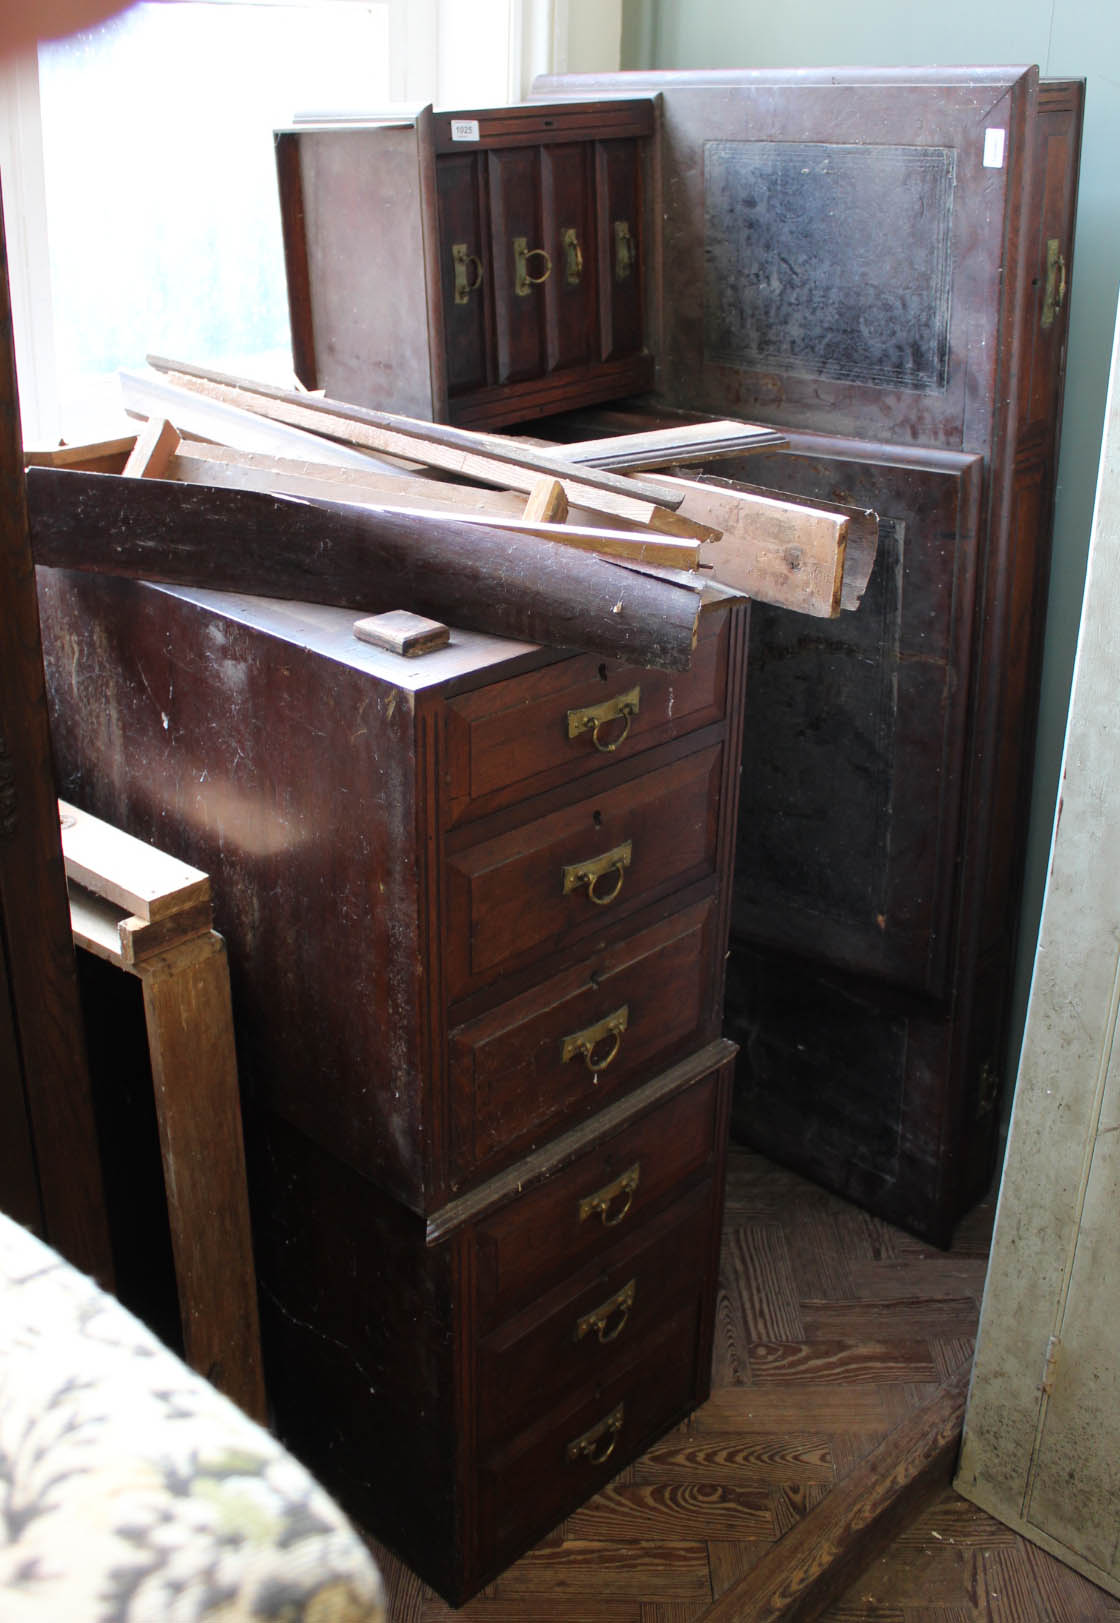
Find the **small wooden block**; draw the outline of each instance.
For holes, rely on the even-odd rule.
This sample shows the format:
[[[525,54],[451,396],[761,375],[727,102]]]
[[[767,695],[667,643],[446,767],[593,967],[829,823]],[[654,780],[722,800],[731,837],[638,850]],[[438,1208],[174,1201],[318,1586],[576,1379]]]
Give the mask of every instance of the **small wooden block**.
[[[134,446],[125,463],[123,470],[124,476],[135,477],[163,478],[170,459],[178,450],[180,439],[177,429],[166,419],[152,416],[139,432]]]
[[[359,640],[407,657],[416,657],[447,645],[450,639],[450,629],[442,623],[404,610],[395,610],[364,618],[354,623],[354,634]]]

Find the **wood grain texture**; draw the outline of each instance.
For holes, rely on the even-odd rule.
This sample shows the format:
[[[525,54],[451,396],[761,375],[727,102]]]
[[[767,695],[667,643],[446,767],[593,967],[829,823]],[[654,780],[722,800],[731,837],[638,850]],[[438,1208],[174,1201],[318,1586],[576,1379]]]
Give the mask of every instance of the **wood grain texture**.
[[[615,562],[530,536],[512,539],[484,526],[472,526],[468,541],[461,526],[424,514],[369,514],[353,506],[309,503],[250,491],[232,491],[51,469],[30,469],[28,483],[35,562],[54,567],[343,606],[375,613],[404,607],[435,619],[540,643],[624,656],[636,663],[687,670],[697,634],[699,587],[657,579]]]
[[[935,1489],[929,1504],[874,1550],[863,1572],[830,1591],[807,1570],[850,1513],[853,1537],[864,1537],[861,1519],[875,1508],[863,1488],[911,1432],[929,1427],[931,1401],[943,1410],[945,1393],[937,1381],[772,1386],[722,1385],[718,1360],[715,1391],[693,1417],[647,1451],[551,1537],[458,1612],[452,1612],[387,1551],[378,1551],[394,1600],[393,1617],[423,1623],[525,1623],[711,1623],[817,1615],[831,1623],[1099,1623],[1120,1616],[1120,1605],[948,1488]],[[882,1272],[883,1286],[870,1298],[877,1325],[888,1325],[895,1311],[902,1342],[922,1340],[943,1299],[923,1289],[924,1274],[947,1259],[759,1156],[731,1149],[723,1243],[722,1294],[729,1298],[740,1288],[747,1233],[763,1231],[772,1258],[781,1234],[788,1266],[761,1268],[769,1290],[792,1292],[789,1305],[761,1304],[767,1321],[801,1319],[811,1342],[814,1311],[835,1310],[825,1339],[836,1341],[842,1323],[858,1348],[867,1295],[851,1298],[847,1254],[868,1274]],[[959,1271],[967,1260],[973,1285],[945,1304],[962,1328],[969,1310],[975,1323],[993,1207],[988,1202],[966,1218],[949,1259]],[[812,1590],[793,1582],[787,1611],[772,1609],[778,1566],[800,1572]],[[740,1302],[724,1321],[746,1338],[749,1309]],[[959,1408],[960,1359],[950,1405]],[[833,1280],[832,1290],[820,1293],[821,1278]]]

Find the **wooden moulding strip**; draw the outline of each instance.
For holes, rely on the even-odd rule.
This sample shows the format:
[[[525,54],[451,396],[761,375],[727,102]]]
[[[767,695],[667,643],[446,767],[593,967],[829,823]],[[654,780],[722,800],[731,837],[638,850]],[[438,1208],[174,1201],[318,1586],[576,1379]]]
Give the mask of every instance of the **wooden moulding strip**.
[[[285,472],[281,466],[264,459],[247,464],[243,458],[232,463],[211,454],[220,448],[187,442],[167,464],[166,477],[176,482],[302,496],[315,500],[342,502],[381,512],[439,514],[456,522],[487,525],[510,533],[552,540],[580,550],[689,570],[699,567],[700,549],[698,540],[643,530],[621,531],[608,527],[530,519],[520,497],[512,493],[485,491],[429,480],[381,475],[366,481],[349,470],[337,470],[342,479],[319,477],[312,471]]]
[[[652,469],[692,462],[705,462],[783,446],[788,443],[785,433],[758,425],[730,420],[721,420],[675,426],[564,444],[555,448],[560,456],[577,464],[618,470],[623,468]]]
[[[930,1402],[903,1421],[746,1573],[699,1618],[696,1623],[812,1623],[852,1585],[904,1526],[917,1516],[939,1491],[950,1485],[960,1444],[971,1366],[963,1364]]]
[[[111,439],[47,448],[24,448],[24,467],[39,466],[75,468],[83,471],[120,473],[135,445],[137,435],[132,434]]]
[[[680,500],[671,489],[594,468],[580,468],[579,478],[573,478],[562,457],[512,442],[505,448],[468,430],[452,428],[289,391],[151,356],[148,362],[179,388],[256,412],[270,419],[327,436],[355,446],[437,466],[483,482],[530,492],[543,474],[561,479],[570,500],[614,511],[613,501],[631,505],[635,499],[675,509]]]

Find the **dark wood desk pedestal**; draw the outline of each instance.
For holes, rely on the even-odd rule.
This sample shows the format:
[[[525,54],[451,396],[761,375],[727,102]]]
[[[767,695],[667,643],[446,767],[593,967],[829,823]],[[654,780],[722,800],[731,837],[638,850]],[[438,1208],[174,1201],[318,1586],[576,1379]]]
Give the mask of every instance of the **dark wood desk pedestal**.
[[[413,661],[359,643],[346,612],[41,572],[41,603],[60,777],[67,798],[206,869],[214,879],[215,921],[228,941],[241,1074],[248,1093],[250,1176],[268,1382],[280,1430],[357,1516],[452,1601],[465,1599],[707,1394],[733,1045],[719,1038],[738,776],[746,617],[743,605],[707,613],[692,671],[669,675],[457,632],[445,648]]]

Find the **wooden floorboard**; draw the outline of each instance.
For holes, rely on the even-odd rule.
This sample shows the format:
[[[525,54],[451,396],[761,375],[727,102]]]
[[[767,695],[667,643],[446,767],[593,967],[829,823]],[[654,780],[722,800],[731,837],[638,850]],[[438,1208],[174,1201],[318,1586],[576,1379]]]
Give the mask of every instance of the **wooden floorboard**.
[[[455,1612],[387,1551],[374,1545],[387,1580],[392,1623],[742,1623],[1028,1623],[1120,1623],[1120,1600],[1114,1600],[948,1488],[990,1243],[992,1203],[980,1206],[963,1221],[948,1254],[936,1250],[750,1152],[731,1149],[711,1398],[471,1602]],[[899,1495],[875,1487],[891,1469],[898,1472]],[[864,1524],[882,1515],[869,1537]]]

